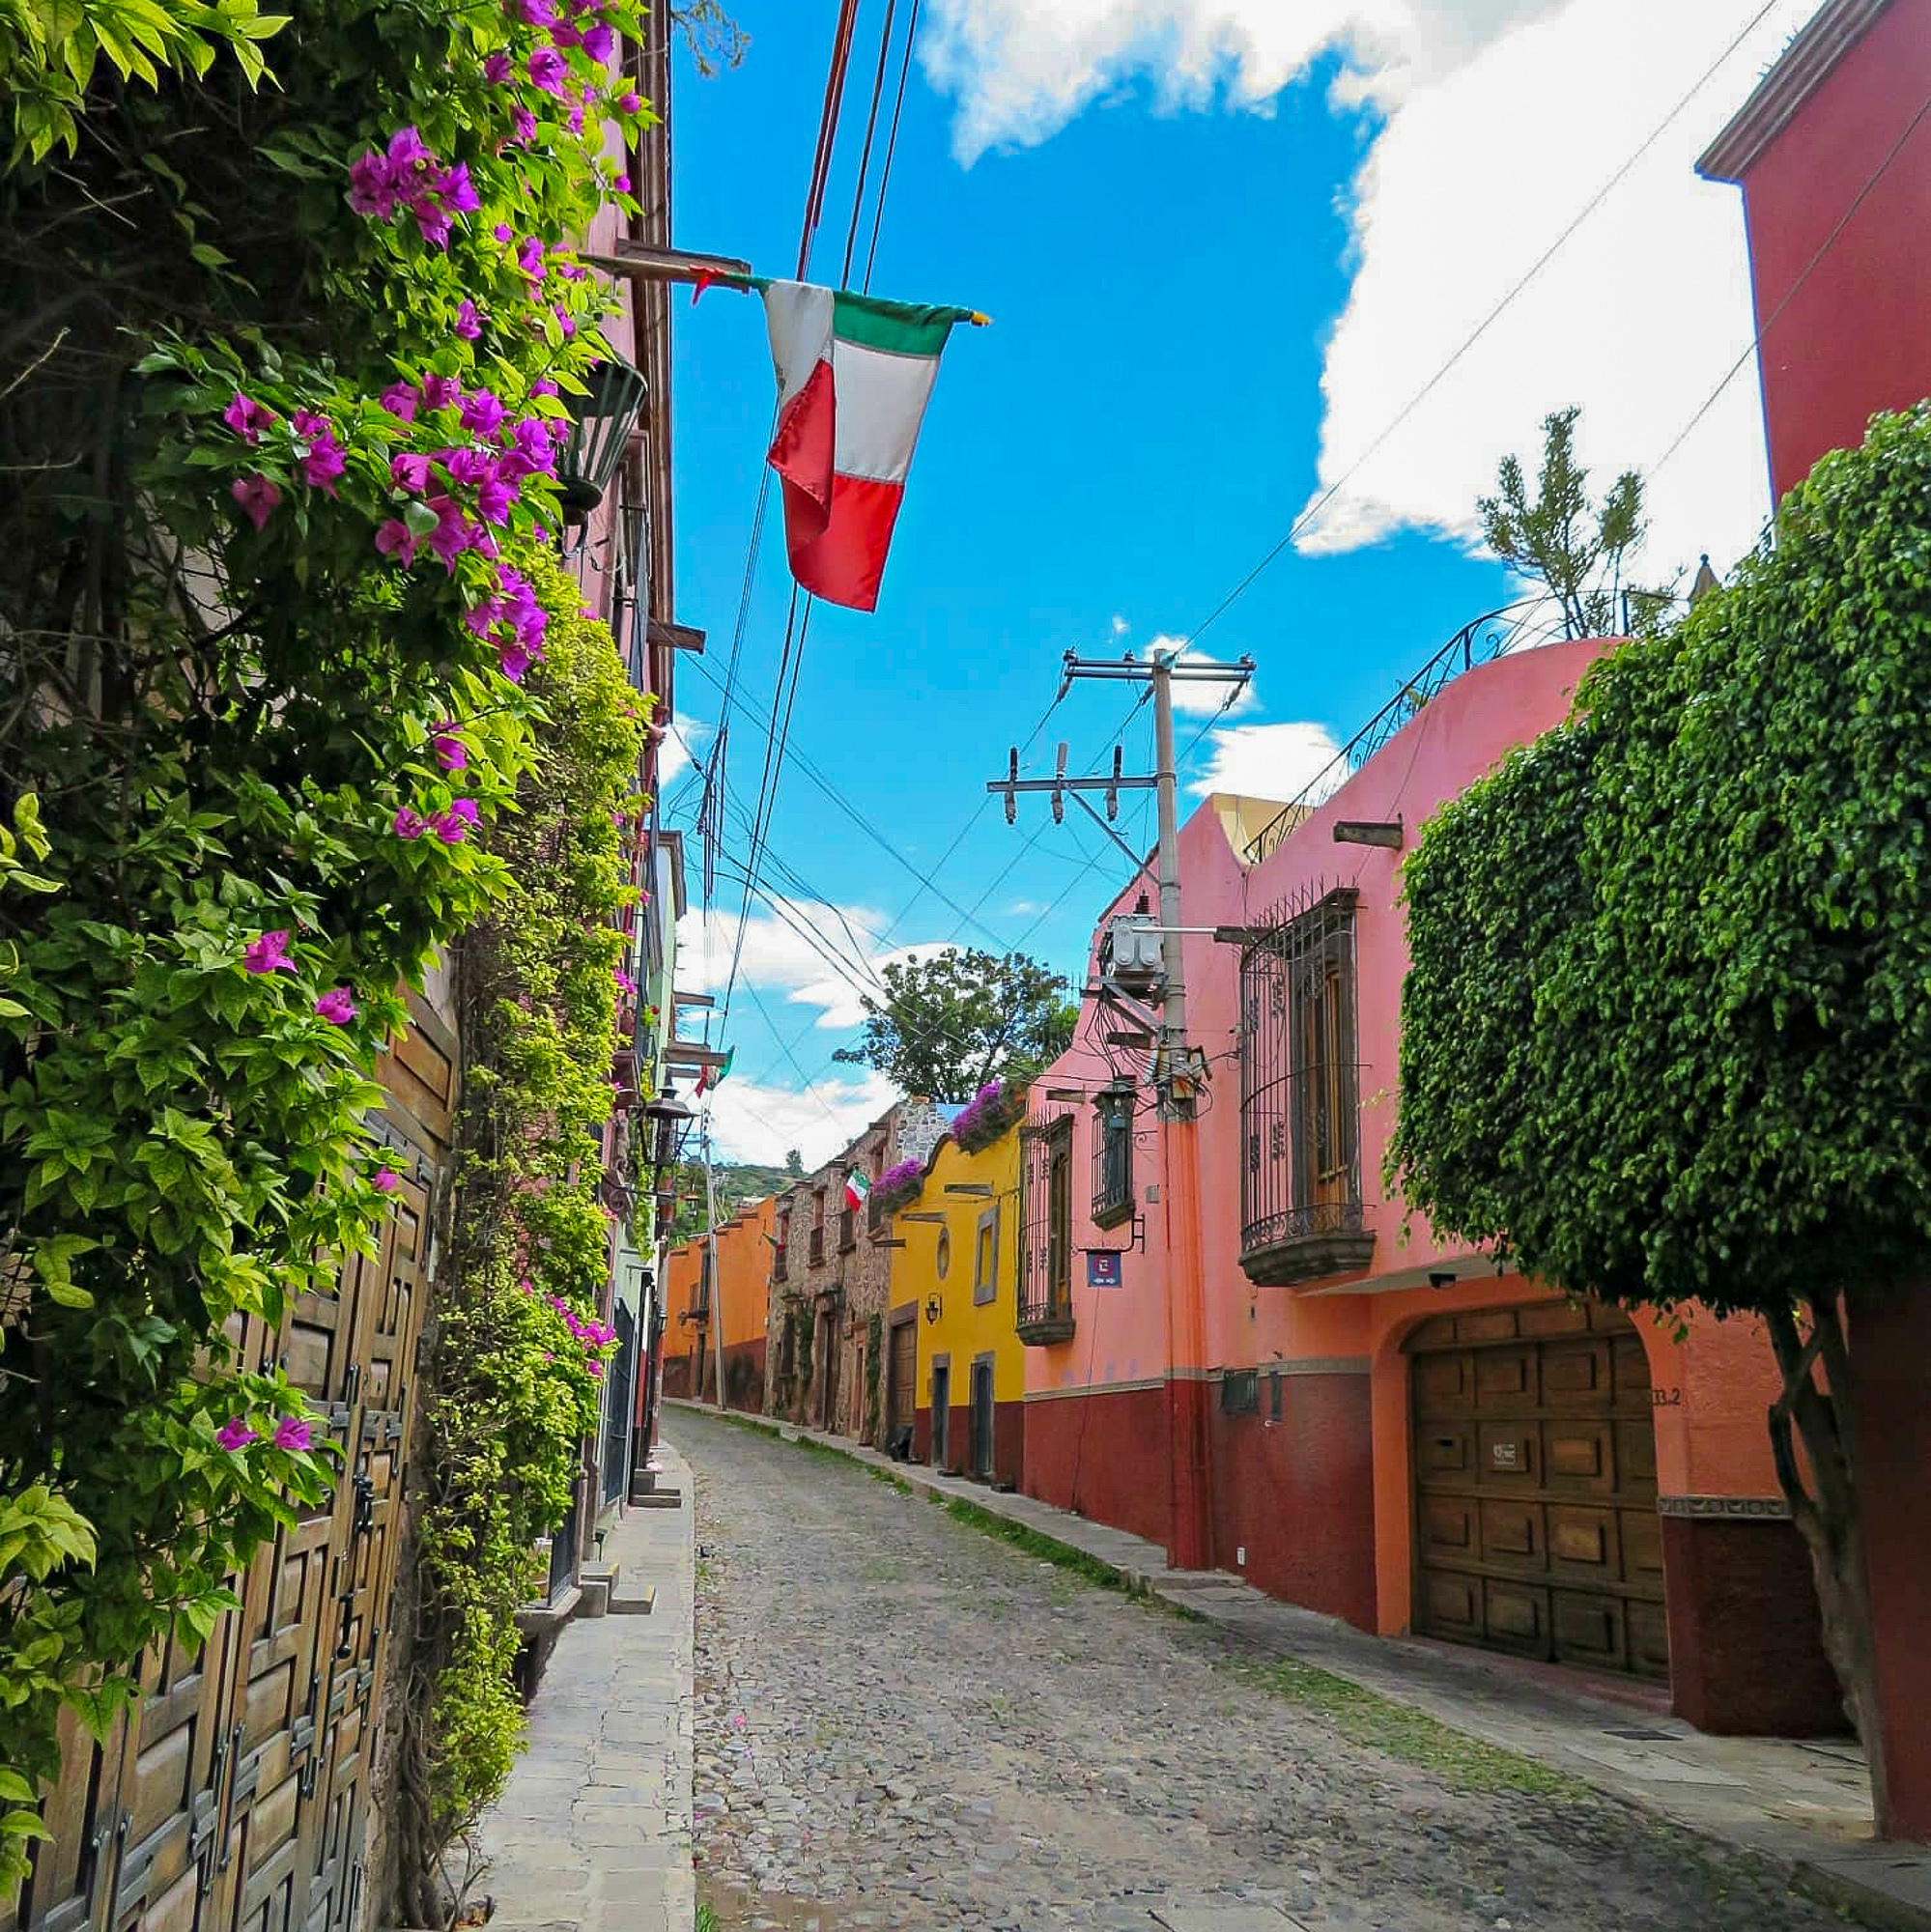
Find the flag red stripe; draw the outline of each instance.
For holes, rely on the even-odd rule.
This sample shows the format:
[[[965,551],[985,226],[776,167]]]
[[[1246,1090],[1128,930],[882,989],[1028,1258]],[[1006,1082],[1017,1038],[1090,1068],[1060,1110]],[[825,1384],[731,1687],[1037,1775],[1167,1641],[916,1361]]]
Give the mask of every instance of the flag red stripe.
[[[834,479],[828,518],[819,519],[815,502],[786,477],[783,486],[787,547],[793,574],[802,587],[825,601],[866,611],[874,611],[894,527],[903,497],[903,484],[838,475]]]
[[[766,460],[785,482],[787,538],[799,532],[807,539],[823,531],[831,513],[834,491],[836,411],[833,370],[829,361],[820,360],[782,412]]]

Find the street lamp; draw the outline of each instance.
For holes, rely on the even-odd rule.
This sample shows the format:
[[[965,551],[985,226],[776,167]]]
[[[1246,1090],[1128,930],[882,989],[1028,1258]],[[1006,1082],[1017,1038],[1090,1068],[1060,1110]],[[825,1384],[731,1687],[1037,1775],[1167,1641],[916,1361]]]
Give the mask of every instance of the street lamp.
[[[619,467],[627,439],[642,408],[647,391],[641,373],[616,356],[609,356],[593,369],[587,392],[571,399],[572,422],[568,440],[558,462],[557,478],[565,521],[582,522],[599,506]]]

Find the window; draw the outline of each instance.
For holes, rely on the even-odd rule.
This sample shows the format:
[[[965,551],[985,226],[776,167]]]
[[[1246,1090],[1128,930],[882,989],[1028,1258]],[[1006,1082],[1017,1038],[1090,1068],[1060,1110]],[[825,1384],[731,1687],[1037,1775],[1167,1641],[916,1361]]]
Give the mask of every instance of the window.
[[[1135,1093],[1129,1086],[1104,1088],[1096,1096],[1093,1135],[1093,1187],[1092,1218],[1096,1226],[1109,1229],[1131,1218],[1134,1210],[1132,1166]]]
[[[951,1257],[950,1229],[942,1227],[937,1237],[934,1264],[935,1277],[942,1282],[948,1274]]]
[[[1071,1222],[1072,1117],[1068,1115],[1022,1129],[1017,1326],[1022,1343],[1044,1346],[1071,1339],[1075,1325],[1071,1300],[1072,1234]]]
[[[1374,1235],[1364,1229],[1360,1176],[1355,1016],[1355,892],[1346,888],[1324,894],[1249,944],[1241,962],[1241,1112],[1242,1266],[1256,1283],[1292,1283],[1366,1267],[1372,1256]]]
[[[813,1218],[809,1236],[808,1258],[809,1265],[822,1265],[826,1259],[825,1233],[826,1190],[821,1187],[813,1190]]]
[[[783,1283],[788,1279],[788,1247],[790,1233],[790,1212],[788,1208],[777,1216],[771,1273],[773,1281]]]
[[[1000,1210],[995,1205],[980,1215],[977,1227],[973,1297],[976,1305],[994,1301],[997,1293],[997,1257]]]

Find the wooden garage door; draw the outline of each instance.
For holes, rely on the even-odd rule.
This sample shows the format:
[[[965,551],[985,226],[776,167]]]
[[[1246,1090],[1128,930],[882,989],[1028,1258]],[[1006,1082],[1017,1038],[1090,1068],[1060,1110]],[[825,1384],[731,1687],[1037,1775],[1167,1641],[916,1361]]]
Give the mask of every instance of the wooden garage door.
[[[1415,1486],[1415,1630],[1519,1655],[1667,1680],[1668,1668],[1650,1384],[1644,1349],[1628,1317],[1603,1305],[1540,1304],[1438,1318],[1410,1339]]]

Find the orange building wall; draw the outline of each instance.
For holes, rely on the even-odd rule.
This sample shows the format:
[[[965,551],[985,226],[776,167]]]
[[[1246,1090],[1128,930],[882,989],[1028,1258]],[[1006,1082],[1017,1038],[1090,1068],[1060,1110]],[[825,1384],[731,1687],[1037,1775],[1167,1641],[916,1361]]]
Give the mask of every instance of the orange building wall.
[[[741,1208],[737,1219],[717,1233],[717,1301],[722,1308],[726,1387],[731,1406],[755,1411],[762,1408],[766,1320],[775,1204],[770,1198]],[[666,1269],[667,1325],[665,1351],[666,1392],[715,1400],[716,1372],[710,1327],[678,1318],[699,1306],[705,1238],[699,1237],[668,1251]]]

